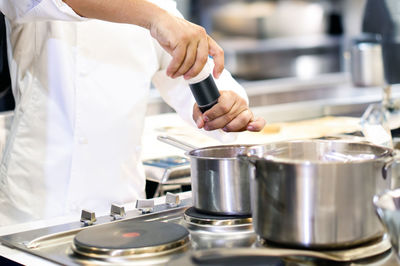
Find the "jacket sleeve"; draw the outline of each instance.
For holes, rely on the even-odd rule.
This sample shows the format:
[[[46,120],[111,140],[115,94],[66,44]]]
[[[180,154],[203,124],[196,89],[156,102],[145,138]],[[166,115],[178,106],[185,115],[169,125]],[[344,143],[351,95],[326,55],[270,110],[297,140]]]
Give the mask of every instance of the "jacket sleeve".
[[[87,20],[86,18],[82,17],[77,14],[65,3],[61,0],[0,0],[0,9],[3,14],[9,19],[16,23],[22,23],[34,21],[57,20],[72,21],[76,21]]]

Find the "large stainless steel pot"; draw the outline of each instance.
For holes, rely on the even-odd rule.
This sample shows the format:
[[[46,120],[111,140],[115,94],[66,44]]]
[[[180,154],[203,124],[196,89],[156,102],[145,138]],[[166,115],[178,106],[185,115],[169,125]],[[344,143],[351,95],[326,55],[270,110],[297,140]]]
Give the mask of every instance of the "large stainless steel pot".
[[[253,147],[248,150],[248,155],[242,158],[255,166],[255,174],[252,178],[252,194],[253,222],[255,230],[259,236],[269,241],[281,244],[311,248],[330,248],[345,247],[362,243],[381,236],[384,231],[377,218],[371,201],[374,195],[390,187],[390,166],[393,161],[392,150],[366,143],[352,143],[347,141],[317,140],[306,140],[304,141],[292,141],[268,144]]]
[[[247,163],[237,158],[238,155],[246,153],[247,149],[251,145],[232,145],[197,148],[191,145],[168,136],[158,136],[159,140],[185,150],[190,158],[191,164],[191,179],[193,204],[196,209],[203,212],[224,215],[251,215],[249,167]]]

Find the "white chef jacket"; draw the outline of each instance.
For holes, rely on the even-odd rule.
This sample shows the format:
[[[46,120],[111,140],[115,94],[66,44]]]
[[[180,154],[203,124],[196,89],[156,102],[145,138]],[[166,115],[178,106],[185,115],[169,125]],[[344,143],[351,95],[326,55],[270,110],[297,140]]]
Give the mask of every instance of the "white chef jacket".
[[[157,88],[164,99],[186,120],[194,124],[191,117],[194,100],[184,78],[171,79],[165,73],[171,58],[150,35],[148,30],[133,25],[112,23],[82,18],[61,0],[0,0],[0,9],[6,17],[9,47],[9,59],[13,91],[16,101],[15,113],[10,136],[7,142],[0,168],[0,225],[22,222],[76,213],[78,215],[83,208],[102,213],[108,212],[112,203],[122,204],[144,197],[145,179],[141,161],[141,136],[151,82]],[[216,82],[219,89],[233,90],[247,99],[242,87],[234,81],[228,72],[224,71],[222,75]],[[178,15],[174,2],[170,0],[160,0],[155,3]]]

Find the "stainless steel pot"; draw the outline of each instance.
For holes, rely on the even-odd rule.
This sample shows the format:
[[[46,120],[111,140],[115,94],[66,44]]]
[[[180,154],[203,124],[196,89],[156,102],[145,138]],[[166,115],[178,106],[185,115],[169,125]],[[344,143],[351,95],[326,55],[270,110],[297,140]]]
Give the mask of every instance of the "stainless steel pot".
[[[202,212],[224,215],[251,215],[249,167],[247,163],[237,158],[238,155],[246,153],[247,149],[251,145],[232,145],[197,148],[191,145],[168,136],[158,136],[159,140],[177,147],[186,151],[191,161],[191,178],[193,205],[197,209]]]
[[[385,86],[384,72],[382,52],[382,48],[378,38],[372,35],[364,35],[361,39],[361,37],[355,40],[353,45],[351,49],[351,57],[350,61],[352,81],[355,86],[363,87],[378,86]]]
[[[335,248],[356,245],[380,237],[384,231],[377,218],[371,201],[374,195],[390,187],[390,166],[394,161],[391,149],[364,143],[353,143],[346,141],[318,140],[307,140],[303,141],[291,141],[255,146],[249,149],[247,155],[240,158],[250,162],[256,174],[252,177],[252,193],[253,224],[257,234],[268,241],[293,246],[299,246],[309,248]]]

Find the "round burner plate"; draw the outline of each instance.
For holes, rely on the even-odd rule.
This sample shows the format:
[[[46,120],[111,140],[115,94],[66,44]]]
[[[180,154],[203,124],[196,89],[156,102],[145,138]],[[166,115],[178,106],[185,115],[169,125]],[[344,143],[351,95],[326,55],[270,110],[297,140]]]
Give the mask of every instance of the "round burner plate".
[[[72,247],[73,251],[81,255],[94,258],[105,258],[139,256],[151,256],[170,253],[182,249],[188,245],[190,240],[189,231],[184,227],[174,223],[152,222],[121,221],[114,223],[97,226],[83,230],[75,236]]]

